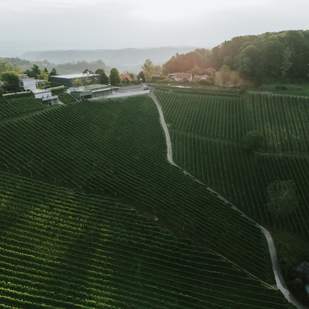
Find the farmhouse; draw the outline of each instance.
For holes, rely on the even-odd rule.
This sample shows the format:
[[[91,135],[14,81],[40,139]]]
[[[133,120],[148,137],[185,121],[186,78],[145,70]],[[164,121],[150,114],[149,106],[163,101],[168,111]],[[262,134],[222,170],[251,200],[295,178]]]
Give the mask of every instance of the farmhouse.
[[[124,83],[128,83],[132,82],[132,80],[129,74],[120,74],[120,78],[123,84]]]
[[[100,75],[98,74],[91,74],[88,72],[86,73],[80,73],[72,74],[60,75],[50,76],[50,81],[53,82],[62,84],[65,86],[72,87],[73,85],[74,80],[85,77],[93,83],[97,82],[98,84],[100,81]]]
[[[197,81],[206,80],[210,77],[207,75],[194,75],[193,80],[193,81]]]
[[[171,73],[170,72],[169,77],[172,79],[176,81],[184,81],[186,79],[188,81],[192,81],[192,74],[190,73],[182,73],[176,72],[178,73]]]

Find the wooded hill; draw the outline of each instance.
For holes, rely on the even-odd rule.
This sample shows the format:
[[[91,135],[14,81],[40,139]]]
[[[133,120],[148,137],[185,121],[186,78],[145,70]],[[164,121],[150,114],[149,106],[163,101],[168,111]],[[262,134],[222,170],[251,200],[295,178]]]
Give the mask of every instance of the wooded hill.
[[[184,54],[174,56],[167,62],[163,66],[163,75],[174,72],[187,72],[197,66],[203,69],[212,68],[218,70],[224,65],[226,65],[247,77],[260,83],[264,82],[281,81],[303,81],[308,79],[309,40],[309,31],[296,30],[298,31],[288,30],[290,31],[273,32],[269,32],[259,35],[240,36],[224,42],[210,50],[206,49],[196,49],[195,51]]]

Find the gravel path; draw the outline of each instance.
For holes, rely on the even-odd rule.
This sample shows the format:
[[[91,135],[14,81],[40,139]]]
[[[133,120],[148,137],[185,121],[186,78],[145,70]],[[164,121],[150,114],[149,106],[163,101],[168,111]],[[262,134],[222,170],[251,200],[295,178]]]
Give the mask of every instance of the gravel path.
[[[259,228],[264,235],[267,241],[268,245],[269,252],[271,257],[272,266],[276,282],[277,287],[283,294],[288,301],[294,305],[299,309],[309,309],[309,308],[300,303],[290,292],[283,278],[279,265],[275,247],[274,242],[271,235],[268,231],[253,220],[231,203],[212,189],[207,186],[207,190],[208,190],[217,195],[217,197],[226,203],[232,206],[232,209],[240,213],[244,217],[255,224],[255,226]],[[171,141],[168,129],[166,124],[161,106],[154,94],[154,89],[150,87],[150,97],[152,98],[156,105],[160,115],[160,120],[165,133],[167,146],[167,158],[170,163],[175,166],[181,169],[184,173],[188,175],[197,182],[202,185],[206,185],[174,163],[172,156],[172,148]]]

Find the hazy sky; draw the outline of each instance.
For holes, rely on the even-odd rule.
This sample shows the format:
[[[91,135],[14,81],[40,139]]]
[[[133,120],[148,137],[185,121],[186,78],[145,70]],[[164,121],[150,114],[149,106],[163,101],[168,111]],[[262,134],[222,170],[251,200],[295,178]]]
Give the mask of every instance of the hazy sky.
[[[256,1],[240,0],[154,0],[150,1],[145,0],[34,0],[0,0],[0,25],[1,33],[0,50],[25,49],[43,50],[48,49],[68,49],[72,48],[85,49],[139,47],[182,46],[191,46],[211,48],[235,36],[293,29],[309,29],[309,0],[260,0]]]

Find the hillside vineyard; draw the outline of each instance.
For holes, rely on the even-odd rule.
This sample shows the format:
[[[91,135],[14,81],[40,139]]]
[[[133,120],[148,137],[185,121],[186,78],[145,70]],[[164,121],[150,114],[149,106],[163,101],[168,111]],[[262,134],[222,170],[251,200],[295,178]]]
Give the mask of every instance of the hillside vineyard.
[[[266,241],[258,229],[215,195],[167,162],[164,133],[160,125],[158,112],[151,98],[143,96],[115,100],[74,102],[69,100],[70,104],[12,121],[0,123],[0,182],[1,241],[0,250],[1,291],[0,304],[5,308],[232,308],[290,308],[282,294],[275,287]]]
[[[174,162],[221,194],[235,204],[253,219],[262,224],[271,224],[266,205],[266,189],[269,184],[277,179],[294,181],[300,194],[300,207],[296,212],[283,219],[279,222],[279,227],[308,237],[309,227],[309,214],[307,203],[309,196],[309,161],[308,157],[309,149],[308,139],[309,105],[309,99],[289,96],[281,96],[261,94],[248,94],[244,97],[235,98],[204,96],[189,94],[181,94],[158,91],[157,96],[162,105],[166,121],[169,125],[169,129],[173,146]],[[246,133],[251,130],[257,130],[262,133],[265,139],[265,148],[261,153],[249,154],[245,150],[243,143]]]

